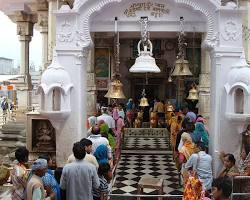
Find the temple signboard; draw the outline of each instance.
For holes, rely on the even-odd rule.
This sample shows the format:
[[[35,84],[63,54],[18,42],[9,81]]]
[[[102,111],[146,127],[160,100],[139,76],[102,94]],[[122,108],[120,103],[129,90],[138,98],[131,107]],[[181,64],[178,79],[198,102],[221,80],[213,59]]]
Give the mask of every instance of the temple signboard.
[[[140,3],[132,3],[124,12],[124,14],[128,17],[137,17],[136,12],[145,11],[151,12],[150,13],[150,15],[156,18],[161,17],[164,15],[169,13],[169,9],[166,4],[159,3],[147,2],[142,2]]]

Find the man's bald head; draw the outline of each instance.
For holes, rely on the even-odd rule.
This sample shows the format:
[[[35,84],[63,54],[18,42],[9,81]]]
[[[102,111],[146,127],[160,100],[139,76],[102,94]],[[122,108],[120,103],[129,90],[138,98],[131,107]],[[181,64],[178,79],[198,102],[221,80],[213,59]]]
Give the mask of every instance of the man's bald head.
[[[100,130],[99,126],[94,126],[92,129],[92,134],[96,135],[100,134]]]

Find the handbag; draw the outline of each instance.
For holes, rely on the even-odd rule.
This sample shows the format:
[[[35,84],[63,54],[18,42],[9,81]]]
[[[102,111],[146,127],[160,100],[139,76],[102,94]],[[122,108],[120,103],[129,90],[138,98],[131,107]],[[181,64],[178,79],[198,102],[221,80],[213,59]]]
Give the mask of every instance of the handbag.
[[[7,183],[8,180],[10,176],[10,171],[7,167],[2,164],[0,166],[0,185],[2,185],[6,183]]]

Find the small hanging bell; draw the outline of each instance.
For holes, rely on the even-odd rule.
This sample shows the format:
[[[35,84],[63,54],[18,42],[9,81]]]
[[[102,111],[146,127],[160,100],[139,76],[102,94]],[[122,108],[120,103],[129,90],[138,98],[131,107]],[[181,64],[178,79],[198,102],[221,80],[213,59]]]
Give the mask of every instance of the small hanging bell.
[[[175,76],[191,76],[193,75],[190,70],[189,67],[189,62],[187,60],[183,59],[177,59],[175,63],[175,67],[173,73],[170,75]]]
[[[199,100],[198,91],[195,87],[193,87],[189,90],[189,94],[187,98],[187,99],[193,101]]]
[[[143,89],[142,94],[142,99],[141,97],[139,106],[144,107],[149,106],[149,104],[147,98],[144,96],[146,96],[145,89]]]
[[[111,83],[108,91],[104,97],[109,98],[120,99],[124,99],[126,98],[124,94],[122,89],[123,85],[120,81],[121,80],[115,79],[114,79]]]
[[[171,75],[168,77],[168,82],[172,82],[173,81]]]
[[[149,104],[147,98],[143,97],[140,99],[140,104],[139,105],[140,107],[144,107],[149,106]]]

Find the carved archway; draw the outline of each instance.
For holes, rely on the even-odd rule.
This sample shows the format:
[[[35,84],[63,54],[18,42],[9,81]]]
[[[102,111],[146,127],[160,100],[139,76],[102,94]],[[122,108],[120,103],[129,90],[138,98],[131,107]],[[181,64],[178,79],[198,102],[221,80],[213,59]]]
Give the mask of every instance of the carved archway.
[[[80,18],[80,28],[78,34],[79,39],[81,42],[77,45],[84,47],[85,47],[89,46],[92,42],[91,36],[90,33],[90,27],[89,23],[91,16],[95,13],[99,11],[106,6],[111,4],[114,3],[119,3],[123,1],[124,0],[111,0],[93,1],[95,0],[87,1],[83,1],[79,0],[74,2],[74,9],[76,9],[79,13],[83,13],[83,14]],[[207,33],[206,37],[203,42],[203,46],[210,49],[215,47],[217,43],[217,33],[214,33],[215,21],[215,13],[214,13],[219,7],[221,3],[220,0],[207,0],[207,2],[194,0],[172,0],[177,4],[182,4],[191,8],[196,11],[198,11],[203,15],[206,17],[207,23]]]

